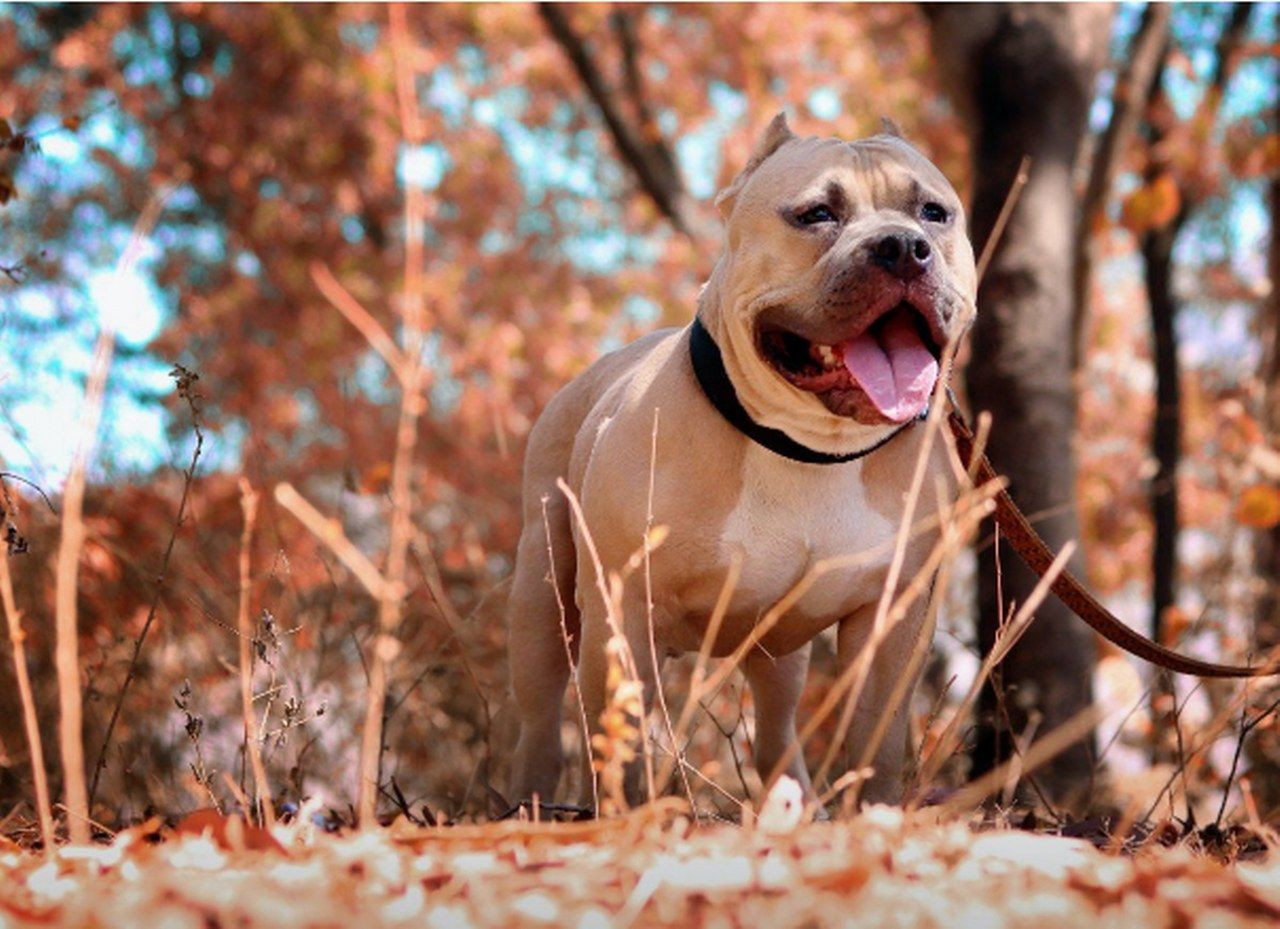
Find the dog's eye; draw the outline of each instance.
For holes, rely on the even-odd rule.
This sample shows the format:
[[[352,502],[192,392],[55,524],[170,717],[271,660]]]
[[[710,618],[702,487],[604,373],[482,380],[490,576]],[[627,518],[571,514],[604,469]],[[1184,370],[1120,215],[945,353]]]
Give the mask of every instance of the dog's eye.
[[[797,215],[796,220],[801,224],[806,226],[829,222],[836,222],[836,217],[832,209],[825,205],[819,205],[808,209]]]
[[[932,223],[946,223],[950,217],[949,211],[943,206],[935,202],[927,202],[921,207],[920,216],[924,221]]]

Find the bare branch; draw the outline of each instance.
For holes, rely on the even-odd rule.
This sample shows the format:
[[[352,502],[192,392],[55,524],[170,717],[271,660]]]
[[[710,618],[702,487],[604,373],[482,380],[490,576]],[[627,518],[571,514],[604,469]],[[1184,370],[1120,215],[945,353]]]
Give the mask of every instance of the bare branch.
[[[313,281],[321,292],[365,338],[369,345],[381,356],[393,373],[399,376],[405,367],[403,355],[383,326],[365,308],[337,279],[325,264],[314,260],[309,267]]]
[[[976,264],[976,280],[981,283],[1009,220],[1025,186],[1029,179],[1032,159],[1024,154],[1000,211],[984,245]]]
[[[289,483],[282,482],[276,485],[274,492],[275,499],[300,521],[310,531],[354,574],[371,596],[381,599],[388,584],[376,567],[346,536],[337,520],[326,518]]]
[[[1230,17],[1215,47],[1214,73],[1210,81],[1210,92],[1215,93],[1219,99],[1212,101],[1216,110],[1227,83],[1233,74],[1246,36],[1248,23],[1255,4],[1241,1],[1233,4]]]
[[[1077,226],[1073,280],[1073,369],[1077,369],[1083,356],[1083,342],[1093,261],[1093,229],[1098,216],[1105,208],[1122,155],[1137,128],[1146,91],[1156,73],[1168,33],[1171,6],[1161,3],[1148,3],[1113,90],[1111,117],[1094,153]]]
[[[673,158],[661,137],[655,131],[653,139],[646,138],[626,122],[617,101],[587,49],[585,42],[574,30],[562,8],[558,4],[540,3],[538,9],[551,34],[566,54],[588,93],[599,109],[621,157],[633,171],[640,185],[661,213],[683,234],[692,237],[692,224],[685,208],[686,192]],[[624,60],[628,54],[633,57],[630,67],[634,67],[634,50],[626,52],[627,42],[634,39],[625,39],[624,44]]]

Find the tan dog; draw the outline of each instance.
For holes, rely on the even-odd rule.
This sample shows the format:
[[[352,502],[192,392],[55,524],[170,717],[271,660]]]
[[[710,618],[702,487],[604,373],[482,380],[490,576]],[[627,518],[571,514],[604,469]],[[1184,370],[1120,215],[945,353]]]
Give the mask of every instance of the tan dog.
[[[885,546],[884,558],[823,575],[748,654],[742,665],[756,704],[756,767],[766,779],[795,740],[795,716],[814,635],[837,624],[839,662],[846,667],[865,644],[888,571],[891,546],[924,430],[913,427],[936,381],[939,352],[972,322],[976,271],[959,198],[940,171],[893,133],[854,142],[793,136],[781,114],[773,121],[743,171],[717,200],[727,224],[727,244],[702,292],[694,325],[654,333],[601,359],[554,397],[531,434],[524,477],[524,525],[508,608],[512,684],[521,726],[513,767],[511,799],[553,798],[562,766],[561,709],[570,670],[561,629],[561,610],[579,662],[579,681],[587,719],[596,726],[606,697],[606,643],[611,635],[591,559],[556,481],[562,476],[577,495],[605,570],[618,569],[641,547],[647,528],[652,433],[658,412],[652,522],[671,529],[651,558],[652,612],[647,609],[644,582],[627,585],[622,626],[645,686],[646,708],[655,690],[648,615],[658,657],[698,649],[732,561],[741,558],[741,571],[712,654],[724,656],[746,639],[763,615],[819,560]],[[923,609],[895,626],[877,653],[850,727],[849,750],[864,745],[921,632]],[[863,796],[882,801],[899,796],[908,730],[905,700],[894,715]],[[933,540],[920,536],[908,547],[901,583],[917,575]],[[810,790],[803,758],[798,752],[785,770]],[[939,452],[930,465],[945,480],[950,472]]]

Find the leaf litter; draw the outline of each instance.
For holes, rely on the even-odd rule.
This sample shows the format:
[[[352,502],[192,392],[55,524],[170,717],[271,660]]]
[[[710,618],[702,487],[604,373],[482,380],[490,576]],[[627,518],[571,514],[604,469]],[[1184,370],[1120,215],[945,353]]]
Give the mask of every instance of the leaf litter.
[[[155,821],[123,831],[100,845],[59,847],[49,856],[8,843],[0,852],[0,926],[129,927],[427,927],[431,929],[543,926],[600,929],[607,927],[955,927],[959,929],[1078,929],[1083,918],[1095,929],[1159,926],[1235,927],[1274,926],[1280,918],[1280,862],[1250,833],[1248,842],[1184,839],[1159,829],[1121,853],[1094,839],[954,819],[931,809],[910,812],[878,805],[844,821],[802,823],[790,798],[774,796],[747,826],[694,822],[682,801],[671,798],[611,819],[577,822],[503,822],[422,828],[402,818],[385,828],[330,832],[319,813],[305,808],[293,822],[266,829],[206,810],[169,829]]]

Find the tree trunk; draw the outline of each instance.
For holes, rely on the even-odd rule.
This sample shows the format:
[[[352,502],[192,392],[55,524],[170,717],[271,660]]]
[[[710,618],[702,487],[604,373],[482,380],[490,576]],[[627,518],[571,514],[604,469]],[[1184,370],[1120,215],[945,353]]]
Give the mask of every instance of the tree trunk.
[[[1159,642],[1166,638],[1166,612],[1176,604],[1178,561],[1177,553],[1180,530],[1177,478],[1181,456],[1181,397],[1176,325],[1179,303],[1173,284],[1173,251],[1183,226],[1198,203],[1197,192],[1185,183],[1178,183],[1178,212],[1167,224],[1143,234],[1141,241],[1145,283],[1150,310],[1156,391],[1151,447],[1157,469],[1149,491],[1153,524],[1151,618],[1151,636]],[[1235,53],[1243,40],[1251,10],[1247,3],[1235,3],[1231,9],[1215,48],[1214,67],[1207,89],[1212,107],[1219,106],[1233,67]],[[1177,724],[1173,714],[1175,693],[1171,676],[1162,672],[1156,676],[1151,699],[1152,718],[1157,735],[1171,733]],[[1150,154],[1145,179],[1148,184],[1171,170],[1166,150],[1169,127],[1157,124],[1146,127]],[[1149,112],[1163,96],[1163,75],[1169,65],[1171,46],[1167,40],[1158,57],[1146,97]],[[1176,746],[1171,739],[1157,738],[1153,745],[1153,761],[1166,762],[1175,758]]]
[[[1079,207],[1071,178],[1109,31],[1111,8],[1106,5],[957,5],[926,6],[933,28],[933,47],[970,125],[974,171],[971,235],[981,245],[989,234],[1024,154],[1033,157],[1030,177],[982,283],[967,380],[973,409],[990,411],[994,421],[988,452],[997,469],[1009,478],[1011,494],[1054,548],[1076,537],[1074,437],[1075,407],[1071,373],[1072,358],[1074,235]],[[1095,643],[1091,631],[1052,597],[1001,666],[999,688],[988,687],[982,698],[971,774],[980,775],[1010,756],[1013,736],[1051,731],[1091,704]],[[979,552],[978,632],[984,653],[992,647],[1003,612],[1028,598],[1037,578],[1006,548]],[[1037,777],[1053,798],[1066,799],[1090,787],[1095,754],[1092,737],[1059,754]]]
[[[1155,380],[1155,405],[1150,448],[1157,467],[1149,491],[1153,530],[1151,557],[1152,584],[1150,630],[1155,641],[1166,640],[1166,613],[1176,602],[1178,560],[1177,553],[1180,526],[1177,477],[1181,455],[1181,391],[1176,329],[1178,303],[1173,288],[1173,249],[1187,213],[1182,209],[1170,223],[1141,237],[1145,284],[1149,301]],[[1151,748],[1153,762],[1167,762],[1176,757],[1176,745],[1172,738],[1177,722],[1174,712],[1176,696],[1171,675],[1156,669],[1149,702],[1155,735]]]
[[[1180,374],[1175,327],[1178,305],[1173,289],[1173,249],[1186,212],[1181,213],[1165,226],[1146,234],[1142,241],[1145,283],[1150,304],[1156,396],[1151,448],[1157,469],[1150,488],[1150,502],[1153,521],[1151,633],[1158,642],[1163,639],[1165,611],[1175,604],[1179,523],[1178,511],[1177,472],[1181,454],[1181,433]]]
[[[1273,441],[1280,440],[1280,177],[1272,177],[1269,187],[1270,236],[1268,258],[1268,274],[1271,285],[1269,295],[1260,310],[1262,324],[1259,329],[1263,344],[1263,360],[1260,376],[1264,391],[1263,404],[1263,418],[1264,428]],[[1267,649],[1280,645],[1280,525],[1259,533],[1257,553],[1258,576],[1264,585],[1256,618],[1256,636],[1259,648]],[[1274,112],[1275,131],[1280,131],[1280,104]]]
[[[1269,204],[1271,228],[1268,258],[1268,268],[1271,290],[1265,302],[1259,309],[1261,315],[1260,336],[1263,341],[1263,358],[1260,375],[1264,392],[1262,417],[1264,428],[1274,447],[1280,436],[1280,178],[1273,177],[1269,185]],[[1255,618],[1255,637],[1257,650],[1264,653],[1280,645],[1280,525],[1258,531],[1254,558],[1258,579],[1262,586]],[[1269,817],[1280,805],[1280,740],[1272,727],[1263,727],[1251,741],[1249,754],[1254,795],[1262,812]],[[1280,105],[1275,112],[1276,124],[1280,128]]]

